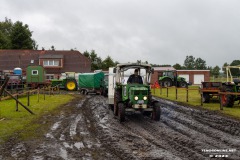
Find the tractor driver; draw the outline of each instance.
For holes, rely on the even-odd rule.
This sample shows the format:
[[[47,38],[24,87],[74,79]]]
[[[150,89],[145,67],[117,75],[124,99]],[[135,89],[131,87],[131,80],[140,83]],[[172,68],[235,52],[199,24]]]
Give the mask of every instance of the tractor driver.
[[[142,78],[139,74],[138,76],[138,69],[135,69],[134,74],[130,75],[130,77],[128,79],[127,83],[134,83],[143,84]]]

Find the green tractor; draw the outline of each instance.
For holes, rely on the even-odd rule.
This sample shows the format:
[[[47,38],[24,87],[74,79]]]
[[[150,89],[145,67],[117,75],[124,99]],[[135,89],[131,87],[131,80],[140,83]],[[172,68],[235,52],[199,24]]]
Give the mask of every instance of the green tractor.
[[[59,78],[61,79],[55,79],[51,80],[51,86],[53,87],[58,85],[60,89],[65,89],[69,91],[76,91],[78,88],[77,82],[75,78],[75,72],[66,72]]]
[[[238,79],[233,79],[233,82],[235,83],[229,82],[223,83],[222,85],[221,92],[227,92],[240,93],[240,80]],[[221,94],[220,99],[223,106],[228,107],[233,107],[235,101],[240,101],[240,96],[238,95],[225,94]]]
[[[227,78],[227,82],[223,83],[221,88],[221,92],[225,92],[240,93],[240,79],[233,79],[231,72],[231,68],[239,69],[240,71],[240,66],[226,66],[225,69],[226,67]],[[238,95],[225,94],[221,94],[220,96],[221,104],[226,107],[233,107],[235,101],[239,101],[240,103],[240,96]]]
[[[128,112],[134,113],[135,112],[139,112],[147,116],[151,116],[152,120],[159,121],[161,112],[160,103],[152,98],[151,93],[150,86],[151,74],[153,73],[153,69],[151,65],[145,64],[136,64],[128,63],[126,64],[119,64],[112,70],[113,74],[109,73],[109,86],[113,89],[109,88],[108,94],[109,100],[109,104],[114,112],[114,116],[118,116],[120,122],[125,121],[125,114]],[[125,79],[128,79],[130,73],[134,70],[136,71],[136,68],[140,74],[142,80],[142,84],[134,83],[127,83]]]
[[[164,87],[169,87],[173,86],[185,88],[188,86],[188,83],[187,83],[185,78],[183,77],[181,77],[177,76],[177,75],[176,71],[170,70],[165,70],[167,71],[163,71],[163,76],[159,77],[159,84]]]

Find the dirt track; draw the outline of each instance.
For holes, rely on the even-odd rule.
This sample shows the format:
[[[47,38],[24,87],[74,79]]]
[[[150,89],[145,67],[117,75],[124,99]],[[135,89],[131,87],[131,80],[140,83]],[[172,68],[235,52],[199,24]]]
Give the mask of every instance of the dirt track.
[[[58,115],[43,117],[43,121],[51,121],[51,126],[43,136],[30,141],[24,141],[12,140],[0,147],[1,154],[0,159],[115,159],[171,159],[210,159],[211,156],[227,156],[227,159],[240,159],[240,125],[238,121],[233,120],[217,115],[213,112],[203,110],[199,110],[181,106],[168,101],[160,100],[162,104],[162,113],[160,122],[152,121],[149,117],[145,117],[139,114],[127,115],[126,122],[120,124],[113,115],[112,111],[108,109],[107,99],[100,96],[89,95],[81,99],[76,99],[72,102],[62,108]]]

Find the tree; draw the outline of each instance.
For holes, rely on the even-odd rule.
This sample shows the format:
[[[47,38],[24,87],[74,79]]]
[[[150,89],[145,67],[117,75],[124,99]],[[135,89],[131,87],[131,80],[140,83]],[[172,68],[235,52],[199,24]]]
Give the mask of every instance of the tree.
[[[90,55],[88,51],[84,51],[83,55],[88,58],[90,58]]]
[[[186,58],[184,62],[184,64],[182,68],[185,69],[193,70],[194,69],[202,70],[207,69],[206,62],[206,61],[200,58],[197,58],[197,59],[191,55],[190,56],[186,56]]]
[[[184,69],[188,69],[191,70],[195,69],[194,65],[195,67],[195,56],[194,58],[191,54],[190,56],[186,56],[186,58],[184,62],[184,66],[183,64],[184,68]]]
[[[198,58],[195,60],[194,67],[194,69],[203,70],[207,68],[206,65],[206,61],[202,60],[204,59]]]
[[[12,19],[5,18],[5,20],[4,22],[0,22],[0,49],[36,49],[39,47],[34,39],[32,39],[32,33],[29,29],[27,24],[23,25],[23,23],[19,21],[18,21],[13,24],[11,20]]]
[[[238,68],[231,68],[230,71],[231,69],[232,76],[239,76],[240,74],[240,72]],[[231,64],[229,65],[232,66],[236,66],[240,65],[240,60],[233,60]]]
[[[230,65],[226,62],[225,62],[222,68],[222,70],[224,73],[225,75],[226,73],[226,68],[225,67]]]
[[[27,24],[23,25],[23,23],[19,21],[15,22],[12,28],[12,31],[10,35],[12,46],[11,48],[14,49],[34,49],[33,44],[35,44],[34,40],[30,37],[32,37],[32,33],[29,29]]]
[[[108,71],[109,67],[114,67],[115,65],[115,64],[111,57],[110,56],[106,56],[108,57],[102,62],[102,69],[106,70],[107,69]]]
[[[182,68],[183,67],[179,64],[177,63],[174,65],[172,66],[177,70],[181,70]]]
[[[220,73],[220,67],[218,66],[216,66],[212,69],[211,74],[217,78],[218,78],[218,77]]]
[[[4,22],[0,22],[0,49],[11,49],[11,41],[10,36],[13,24],[12,23],[11,19],[8,19],[6,17]]]

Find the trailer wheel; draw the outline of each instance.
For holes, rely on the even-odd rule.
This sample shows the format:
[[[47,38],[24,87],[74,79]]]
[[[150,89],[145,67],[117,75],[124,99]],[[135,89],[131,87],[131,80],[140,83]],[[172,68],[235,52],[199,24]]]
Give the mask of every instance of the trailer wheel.
[[[72,80],[67,80],[66,84],[65,85],[66,90],[71,91],[73,91],[77,89],[77,85],[76,81]]]
[[[123,103],[119,103],[118,106],[118,117],[120,122],[124,122],[125,120],[125,105]]]
[[[206,93],[203,93],[203,95],[202,99],[203,103],[209,103],[210,101],[210,95]]]
[[[153,120],[158,121],[160,120],[161,110],[160,105],[161,104],[157,102],[153,104],[152,118]]]

